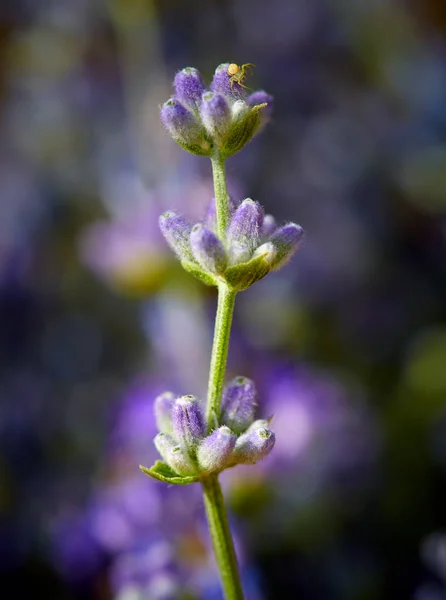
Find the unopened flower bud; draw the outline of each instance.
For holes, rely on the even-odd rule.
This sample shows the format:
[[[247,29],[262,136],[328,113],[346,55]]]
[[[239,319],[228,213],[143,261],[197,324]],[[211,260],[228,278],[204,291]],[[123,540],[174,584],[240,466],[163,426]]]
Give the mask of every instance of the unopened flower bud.
[[[166,391],[156,397],[154,403],[154,411],[156,424],[159,431],[166,433],[172,433],[172,409],[175,398],[175,396],[171,391]]]
[[[223,469],[230,461],[232,452],[236,444],[237,436],[226,426],[222,426],[214,431],[208,436],[202,440],[197,451],[197,458],[199,465],[203,472],[210,472]]]
[[[180,260],[193,261],[193,256],[190,244],[190,235],[192,227],[182,216],[171,211],[167,211],[160,216],[159,221],[160,228],[162,233],[169,245],[176,254]]]
[[[228,228],[228,241],[230,245],[234,242],[248,246],[252,252],[256,248],[258,244],[263,223],[264,213],[260,204],[248,198],[241,203],[233,215]]]
[[[190,242],[193,254],[196,260],[205,270],[215,274],[219,274],[223,273],[228,263],[228,259],[225,248],[219,238],[209,229],[203,225],[198,224],[193,227],[190,238]]]
[[[267,104],[259,112],[260,122],[261,120],[260,127],[263,127],[270,121],[273,109],[273,97],[262,90],[260,90],[253,93],[247,97],[246,102],[251,107]]]
[[[252,253],[249,247],[245,244],[234,242],[230,244],[229,251],[229,265],[236,265],[248,262],[250,260]]]
[[[165,462],[179,475],[186,475],[195,474],[197,470],[196,465],[187,452],[184,452],[171,435],[164,433],[159,433],[154,439],[154,443],[156,448]]]
[[[188,66],[177,73],[174,80],[175,96],[182,105],[195,111],[199,110],[202,95],[205,90],[205,86],[201,75],[197,69]]]
[[[206,138],[204,129],[201,123],[194,114],[185,107],[175,98],[172,98],[163,104],[161,111],[161,119],[164,125],[174,140],[186,150],[194,154],[209,156],[211,145]]]
[[[275,441],[275,435],[270,429],[263,427],[258,428],[250,428],[238,438],[232,456],[233,463],[240,463],[253,464],[264,458],[273,448]]]
[[[243,433],[252,422],[255,414],[257,393],[254,382],[246,377],[235,377],[228,385],[225,389],[223,394],[221,414],[221,422],[225,424],[237,433]]]
[[[213,92],[222,94],[230,98],[236,99],[244,94],[244,90],[228,71],[231,63],[223,63],[216,68],[210,88]]]
[[[274,233],[277,228],[276,220],[275,220],[274,216],[270,214],[266,214],[264,217],[261,234],[262,239],[263,238],[268,238]]]
[[[284,265],[293,255],[297,250],[299,246],[299,243],[304,233],[302,227],[294,223],[290,223],[276,230],[270,238],[270,241],[274,246],[277,252],[276,257],[272,265],[272,269],[277,269]]]
[[[191,395],[187,395],[176,399],[173,406],[172,413],[172,420],[174,437],[179,441],[180,445],[193,455],[196,447],[205,434],[205,430],[204,421],[201,409],[197,399]]]
[[[222,144],[227,136],[231,125],[232,116],[228,103],[224,96],[220,94],[215,94],[211,92],[203,94],[201,106],[201,114],[203,123],[208,134],[218,145]]]
[[[271,269],[273,264],[274,264],[277,256],[277,250],[274,245],[270,242],[266,242],[258,247],[254,253],[252,258],[262,258],[262,262],[266,265]]]

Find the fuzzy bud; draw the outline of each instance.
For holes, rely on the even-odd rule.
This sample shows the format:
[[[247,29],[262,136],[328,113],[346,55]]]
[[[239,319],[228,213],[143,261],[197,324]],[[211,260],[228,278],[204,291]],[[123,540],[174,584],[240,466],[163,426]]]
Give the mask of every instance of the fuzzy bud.
[[[154,411],[157,427],[160,432],[168,433],[172,433],[172,409],[175,398],[175,396],[171,391],[167,391],[155,397],[154,406]]]
[[[243,95],[244,95],[244,88],[229,74],[228,70],[230,66],[230,63],[221,63],[216,69],[210,88],[215,93],[219,93],[224,95],[231,99],[236,99]]]
[[[274,245],[277,253],[272,265],[272,269],[277,269],[286,264],[297,250],[302,237],[304,233],[302,227],[294,223],[290,223],[276,230],[270,238],[270,242]]]
[[[231,111],[227,101],[223,95],[209,92],[203,94],[201,106],[201,114],[203,123],[208,134],[219,146],[223,143],[229,131],[231,124]]]
[[[273,448],[275,441],[275,434],[269,429],[265,427],[260,427],[258,428],[250,428],[238,438],[232,456],[232,461],[236,463],[253,464],[264,458]]]
[[[194,260],[190,244],[190,235],[192,227],[182,216],[171,211],[167,211],[160,216],[159,221],[159,225],[162,233],[169,245],[181,261],[185,260],[190,261]]]
[[[187,395],[178,398],[175,400],[172,411],[172,418],[173,432],[175,437],[183,448],[193,455],[196,447],[205,434],[205,430],[204,421],[201,409],[197,399],[191,395]]]
[[[197,471],[196,465],[188,454],[182,450],[173,437],[168,434],[160,433],[154,438],[154,443],[156,448],[165,462],[179,475],[188,475],[195,474]]]
[[[197,69],[188,66],[177,73],[174,80],[175,96],[181,104],[190,109],[196,111],[199,109],[202,95],[206,89],[201,75]]]
[[[229,244],[236,243],[246,245],[252,252],[258,245],[263,222],[264,215],[263,210],[260,204],[248,198],[241,203],[233,215],[228,228],[228,240]]]
[[[216,206],[215,197],[213,197],[208,205],[205,220],[207,227],[213,230],[216,230]],[[228,195],[228,203],[230,217],[234,213],[237,207],[236,203],[231,195]]]
[[[182,147],[192,153],[207,156],[210,154],[211,145],[206,138],[204,129],[202,125],[195,115],[173,97],[163,104],[161,111],[161,118],[162,122],[174,140]]]
[[[262,239],[263,238],[268,238],[274,233],[277,228],[276,220],[275,220],[274,216],[270,214],[266,214],[264,217],[261,234]]]
[[[265,105],[259,113],[261,124],[260,122],[260,127],[263,127],[270,121],[273,109],[273,100],[272,96],[263,91],[262,89],[251,94],[246,100],[247,104],[251,107],[254,107],[260,105]]]
[[[205,270],[215,274],[222,274],[226,268],[228,261],[227,255],[224,246],[218,237],[209,229],[203,225],[198,224],[193,227],[190,238],[190,242],[193,254],[196,260]]]
[[[225,389],[223,394],[221,416],[221,421],[237,433],[243,433],[252,422],[255,414],[257,393],[254,382],[246,377],[235,377],[228,385]]]
[[[222,426],[214,431],[201,442],[197,451],[197,457],[199,465],[203,472],[210,472],[220,470],[227,466],[230,461],[232,452],[236,444],[237,436],[226,426]]]

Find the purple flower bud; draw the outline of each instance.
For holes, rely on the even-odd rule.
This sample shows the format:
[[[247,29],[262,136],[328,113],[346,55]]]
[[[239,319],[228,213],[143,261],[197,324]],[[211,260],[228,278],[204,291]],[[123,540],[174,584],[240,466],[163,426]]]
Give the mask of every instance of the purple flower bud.
[[[223,469],[230,461],[232,452],[236,444],[237,436],[226,426],[222,426],[214,431],[201,442],[197,451],[197,457],[200,468],[205,472],[210,472]]]
[[[188,475],[195,474],[197,471],[196,465],[187,452],[183,451],[174,438],[168,434],[164,433],[159,433],[154,439],[155,446],[163,459],[174,471],[180,475]]]
[[[172,433],[172,409],[175,398],[175,396],[171,391],[167,391],[155,397],[154,406],[154,411],[157,427],[160,432],[168,433]]]
[[[175,437],[183,448],[193,455],[196,447],[205,434],[205,430],[204,421],[201,409],[196,397],[190,395],[186,395],[176,399],[173,406],[172,415],[173,432]]]
[[[275,264],[277,256],[277,250],[275,246],[270,242],[266,242],[258,247],[255,251],[253,255],[253,259],[257,258],[262,257],[264,264],[268,265],[271,270]]]
[[[248,198],[242,202],[235,212],[230,222],[228,230],[228,241],[230,245],[234,242],[248,246],[252,252],[257,247],[262,229],[264,213],[260,204]]]
[[[225,424],[238,434],[245,431],[252,422],[255,414],[257,393],[254,382],[246,377],[235,377],[228,385],[225,389],[223,394],[221,416],[221,422]]]
[[[188,66],[177,73],[174,80],[175,96],[181,104],[195,111],[199,109],[202,95],[206,89],[200,73],[197,69]]]
[[[215,72],[213,80],[210,87],[211,91],[222,94],[230,98],[236,99],[243,95],[244,95],[244,89],[228,72],[231,63],[223,63],[218,66]]]
[[[208,155],[211,147],[206,138],[204,129],[202,125],[195,115],[173,97],[163,104],[161,111],[161,118],[162,122],[174,140],[185,149],[195,154]]]
[[[160,216],[159,221],[160,228],[162,233],[169,245],[181,261],[194,261],[193,255],[190,245],[190,235],[192,227],[183,217],[171,211],[167,211]]]
[[[264,458],[273,448],[275,441],[275,434],[269,429],[265,427],[260,427],[258,428],[250,428],[238,438],[235,448],[232,455],[232,459],[234,463],[240,463],[253,464]]]
[[[224,96],[220,94],[216,94],[208,92],[202,95],[201,111],[202,121],[208,133],[219,146],[223,143],[230,129],[232,118],[231,111],[227,102]]]
[[[290,223],[276,230],[270,238],[270,241],[274,246],[277,252],[276,258],[274,260],[272,266],[273,269],[277,269],[284,265],[293,255],[297,250],[299,246],[299,243],[304,233],[302,227],[294,223]]]
[[[270,121],[273,109],[273,97],[262,90],[263,91],[257,91],[251,94],[246,100],[249,106],[254,107],[266,103],[267,105],[259,111],[261,122],[261,126],[265,125]]]
[[[251,259],[252,253],[250,249],[247,245],[234,242],[229,246],[229,265],[232,266],[245,263]]]
[[[207,271],[216,274],[222,274],[226,268],[228,261],[227,255],[224,246],[218,237],[209,229],[203,225],[198,224],[193,227],[190,238],[190,242],[193,254],[198,263]]]
[[[274,216],[269,214],[265,214],[261,234],[261,238],[266,238],[271,236],[277,228],[277,225]]]

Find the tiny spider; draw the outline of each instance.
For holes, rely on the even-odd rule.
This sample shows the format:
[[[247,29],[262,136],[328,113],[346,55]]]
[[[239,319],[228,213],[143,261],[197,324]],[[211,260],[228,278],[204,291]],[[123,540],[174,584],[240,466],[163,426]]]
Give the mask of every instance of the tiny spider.
[[[236,83],[241,87],[248,89],[252,89],[242,83],[245,81],[247,76],[246,77],[245,71],[249,71],[252,76],[252,70],[255,65],[251,63],[247,63],[240,66],[234,63],[228,65],[227,74],[231,76],[230,79],[230,86],[232,91],[234,83]]]

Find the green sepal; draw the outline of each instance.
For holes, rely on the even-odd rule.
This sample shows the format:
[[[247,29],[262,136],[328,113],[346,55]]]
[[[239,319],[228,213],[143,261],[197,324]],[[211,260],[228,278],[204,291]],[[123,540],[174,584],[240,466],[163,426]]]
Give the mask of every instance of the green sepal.
[[[189,152],[195,155],[206,156],[210,156],[212,152],[212,144],[206,141],[201,145],[199,144],[185,143],[177,138],[173,138],[177,142],[180,147]]]
[[[161,461],[156,461],[152,467],[148,468],[140,465],[140,469],[147,475],[155,479],[169,484],[186,485],[197,482],[200,477],[192,475],[181,476],[176,473],[165,463]]]
[[[271,271],[271,267],[270,263],[266,261],[263,254],[252,259],[248,262],[232,266],[226,269],[224,276],[227,283],[233,290],[241,291],[246,289],[264,277]]]
[[[181,261],[183,268],[188,272],[207,285],[213,286],[217,286],[218,282],[216,278],[207,272],[201,269],[198,264],[191,263],[187,261]]]
[[[251,139],[259,129],[261,124],[261,119],[258,111],[268,105],[265,103],[252,107],[251,109],[247,114],[233,124],[230,131],[227,139],[221,149],[221,153],[224,158],[228,158],[242,149]]]

